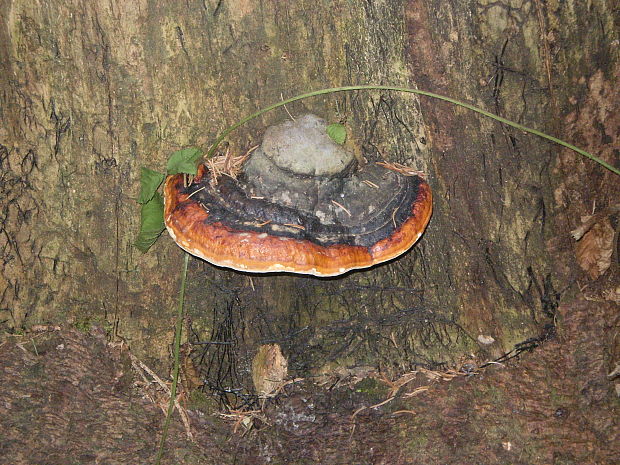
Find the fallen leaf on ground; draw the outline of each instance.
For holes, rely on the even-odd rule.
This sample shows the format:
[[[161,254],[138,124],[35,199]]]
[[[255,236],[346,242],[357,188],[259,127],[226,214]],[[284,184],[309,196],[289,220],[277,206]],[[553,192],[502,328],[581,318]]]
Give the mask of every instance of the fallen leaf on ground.
[[[587,272],[591,279],[595,280],[604,273],[610,267],[613,248],[614,231],[607,217],[601,221],[593,225],[583,236],[576,246],[576,255],[577,261],[581,268]]]

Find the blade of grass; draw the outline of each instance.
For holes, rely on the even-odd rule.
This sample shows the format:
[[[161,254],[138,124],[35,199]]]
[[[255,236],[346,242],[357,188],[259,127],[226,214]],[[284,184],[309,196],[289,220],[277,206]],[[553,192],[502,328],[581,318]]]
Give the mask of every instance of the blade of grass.
[[[310,97],[340,92],[363,90],[384,90],[411,93],[445,101],[470,110],[520,130],[540,137],[570,149],[594,161],[614,173],[620,176],[620,169],[616,168],[608,163],[584,150],[562,140],[537,130],[522,125],[467,103],[448,97],[422,90],[384,85],[357,85],[322,89],[315,91],[298,95],[271,105],[264,108],[244,118],[231,126],[222,132],[211,146],[206,154],[206,158],[211,158],[219,145],[230,133],[249,121],[267,112],[290,103]]]
[[[184,258],[182,270],[178,304],[176,325],[174,343],[174,357],[173,380],[170,391],[170,399],[160,441],[158,453],[156,457],[156,465],[160,464],[163,454],[168,431],[174,407],[178,382],[180,361],[180,346],[182,330],[184,300],[186,285],[186,281],[189,257],[189,253],[184,253]]]

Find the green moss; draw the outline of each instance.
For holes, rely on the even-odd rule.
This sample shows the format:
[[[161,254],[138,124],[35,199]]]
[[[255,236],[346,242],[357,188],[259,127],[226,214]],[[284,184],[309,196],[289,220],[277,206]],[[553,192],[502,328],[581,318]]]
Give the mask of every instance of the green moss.
[[[355,392],[363,394],[366,397],[373,401],[377,401],[378,402],[386,399],[389,391],[388,387],[383,383],[374,378],[365,378],[355,384],[354,388]]]
[[[504,393],[497,387],[491,384],[490,385],[486,387],[486,391],[485,395],[489,398],[492,403],[499,404],[504,402]]]
[[[76,317],[75,321],[70,325],[80,331],[84,333],[89,333],[93,327],[99,327],[103,329],[107,333],[105,334],[110,334],[113,330],[113,324],[106,320],[101,317],[89,315],[81,315]]]
[[[571,398],[569,396],[559,393],[555,388],[551,387],[549,391],[549,396],[552,406],[557,407],[564,406],[571,402]]]
[[[78,318],[73,325],[76,329],[84,333],[89,333],[92,327],[92,323],[89,318]]]
[[[24,377],[29,380],[43,380],[47,378],[45,375],[45,369],[42,363],[36,363],[35,364],[28,366],[25,372],[26,376]]]
[[[428,436],[422,431],[416,431],[416,433],[410,436],[407,442],[407,447],[410,453],[416,453],[426,448],[429,440]]]
[[[204,393],[198,390],[195,390],[190,393],[188,404],[187,407],[191,410],[198,410],[204,413],[211,413],[218,410],[218,406],[217,402],[215,398]]]
[[[504,402],[504,393],[501,389],[496,386],[490,385],[480,385],[472,389],[472,393],[475,399],[495,404],[499,404]]]

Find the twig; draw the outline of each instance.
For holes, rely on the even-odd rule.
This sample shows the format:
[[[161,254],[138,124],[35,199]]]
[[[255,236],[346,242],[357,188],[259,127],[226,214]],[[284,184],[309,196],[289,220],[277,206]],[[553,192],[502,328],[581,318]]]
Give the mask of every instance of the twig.
[[[352,216],[349,210],[339,203],[334,200],[331,200],[331,202],[340,208],[348,214],[350,218]]]
[[[376,164],[390,170],[398,172],[406,176],[418,176],[423,179],[427,177],[425,173],[414,169],[405,165],[398,163],[384,161],[382,162],[376,162]]]
[[[285,104],[284,103],[283,107],[288,115],[294,123],[296,121],[295,119],[288,110]],[[284,101],[284,98],[282,92],[281,95],[281,100]]]
[[[286,226],[302,230],[305,230],[305,227],[301,225],[285,223],[282,225]]]
[[[172,399],[171,392],[166,383],[146,365],[134,355],[130,351],[129,354],[130,358],[135,369],[139,372],[145,383],[150,384],[151,382],[144,376],[143,371],[150,375],[157,384],[162,388],[166,395]],[[187,435],[190,440],[193,440],[193,433],[192,435],[189,419],[187,413],[183,407],[179,404],[178,399],[174,398],[174,404],[178,411],[184,425]],[[166,411],[162,406],[162,410],[166,413]]]
[[[430,386],[421,386],[408,393],[406,393],[402,396],[405,398],[407,398],[415,396],[421,393],[422,392],[428,391],[430,388]]]
[[[130,352],[129,351],[129,355],[133,365],[140,373],[140,369],[150,375],[164,391],[169,397],[170,394],[170,390],[167,385],[163,382],[159,376],[155,373],[147,366]],[[147,382],[146,377],[142,377],[146,380]]]
[[[374,188],[379,189],[379,187],[378,185],[374,183],[369,180],[363,180],[362,182]]]
[[[207,187],[205,186],[202,187],[196,190],[190,194],[189,194],[187,198],[189,199],[190,198],[198,192],[199,192],[205,189]]]

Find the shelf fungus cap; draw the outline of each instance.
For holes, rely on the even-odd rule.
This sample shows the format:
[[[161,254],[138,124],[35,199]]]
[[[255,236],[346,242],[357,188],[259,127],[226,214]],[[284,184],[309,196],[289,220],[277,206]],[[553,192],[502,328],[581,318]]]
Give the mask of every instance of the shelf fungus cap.
[[[186,187],[183,174],[168,176],[165,185],[165,224],[171,236],[182,249],[213,264],[241,271],[260,273],[273,272],[287,272],[320,276],[337,276],[350,270],[365,268],[390,260],[406,252],[421,236],[429,221],[432,210],[431,188],[423,178],[371,163],[359,168],[354,156],[332,141],[327,134],[325,121],[312,114],[268,128],[261,145],[246,162],[238,179],[222,175],[214,182],[213,175],[205,165],[201,165],[196,176]]]

